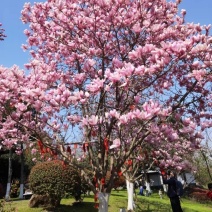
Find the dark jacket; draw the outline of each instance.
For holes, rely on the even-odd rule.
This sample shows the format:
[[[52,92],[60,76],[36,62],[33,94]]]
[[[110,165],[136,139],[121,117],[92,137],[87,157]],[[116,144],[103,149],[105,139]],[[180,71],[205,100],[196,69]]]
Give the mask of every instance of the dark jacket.
[[[169,198],[172,198],[177,196],[176,189],[176,181],[175,177],[171,177],[170,179],[164,179],[163,177],[163,184],[168,184],[168,189],[167,194]]]

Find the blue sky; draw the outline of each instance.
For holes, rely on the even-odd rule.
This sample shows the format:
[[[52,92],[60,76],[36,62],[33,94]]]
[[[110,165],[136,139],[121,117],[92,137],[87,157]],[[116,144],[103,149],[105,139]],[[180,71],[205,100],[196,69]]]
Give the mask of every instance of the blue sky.
[[[22,69],[24,68],[24,64],[28,62],[30,58],[27,52],[22,52],[21,45],[25,43],[26,39],[25,35],[23,34],[23,30],[28,27],[23,24],[20,19],[22,9],[25,2],[30,2],[32,3],[37,1],[35,0],[1,0],[0,7],[0,21],[3,25],[4,30],[5,28],[5,33],[7,37],[4,41],[0,42],[0,64],[6,67],[10,67],[14,64],[18,65]],[[188,22],[201,23],[199,24],[204,25],[212,24],[212,15],[211,11],[212,5],[212,0],[182,0],[180,8],[186,9],[187,13],[186,17],[186,21]]]

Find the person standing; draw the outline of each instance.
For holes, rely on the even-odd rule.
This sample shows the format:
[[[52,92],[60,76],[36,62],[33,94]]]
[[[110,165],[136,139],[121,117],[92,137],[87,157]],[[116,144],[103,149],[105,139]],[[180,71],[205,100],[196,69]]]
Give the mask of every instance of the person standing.
[[[144,195],[144,191],[143,186],[140,186],[139,191],[139,195],[145,196]]]
[[[176,185],[176,173],[175,175],[174,171],[169,171],[167,175],[162,175],[163,177],[163,183],[168,185],[168,189],[167,194],[170,199],[170,201],[172,209],[173,212],[183,212],[182,207],[181,209],[180,197],[177,195],[176,188],[177,190]]]

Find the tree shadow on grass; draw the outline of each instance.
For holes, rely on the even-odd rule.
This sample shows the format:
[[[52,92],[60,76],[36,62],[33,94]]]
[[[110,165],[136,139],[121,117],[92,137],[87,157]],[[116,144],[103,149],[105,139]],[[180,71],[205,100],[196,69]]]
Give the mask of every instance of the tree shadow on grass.
[[[136,206],[136,210],[134,211],[139,212],[172,212],[171,206],[163,204],[161,204],[145,201],[142,200],[142,203],[137,204],[139,203],[137,202]]]
[[[115,194],[113,192],[112,196],[122,197],[126,197],[126,195],[120,194],[119,193]]]
[[[54,212],[71,212],[69,211],[74,212],[96,212],[99,210],[94,208],[94,203],[88,202],[80,202],[82,203],[71,205],[65,205],[61,204],[59,207],[52,209],[47,209],[43,211]]]

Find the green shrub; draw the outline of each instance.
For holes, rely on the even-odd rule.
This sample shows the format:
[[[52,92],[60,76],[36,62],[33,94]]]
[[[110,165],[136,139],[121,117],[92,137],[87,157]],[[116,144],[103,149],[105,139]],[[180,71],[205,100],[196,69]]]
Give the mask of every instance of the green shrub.
[[[5,201],[5,199],[0,199],[0,212],[15,212],[18,210],[16,208],[12,206],[12,201],[8,202]]]
[[[34,166],[32,169],[30,173],[29,180],[29,184],[30,188],[34,194],[41,195],[46,195],[50,197],[51,199],[60,201],[65,195],[67,193],[74,195],[76,192],[78,188],[79,191],[81,183],[81,179],[78,171],[70,166],[66,165],[65,167],[61,161],[55,160],[57,161],[52,161],[40,163]]]
[[[11,184],[10,197],[15,198],[16,196],[17,198],[20,192],[20,183],[18,179],[14,179],[16,180],[13,180],[12,184]]]

